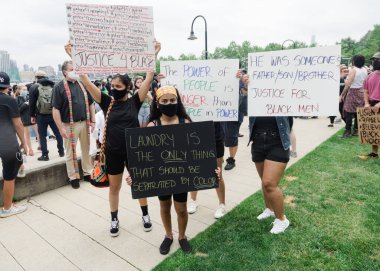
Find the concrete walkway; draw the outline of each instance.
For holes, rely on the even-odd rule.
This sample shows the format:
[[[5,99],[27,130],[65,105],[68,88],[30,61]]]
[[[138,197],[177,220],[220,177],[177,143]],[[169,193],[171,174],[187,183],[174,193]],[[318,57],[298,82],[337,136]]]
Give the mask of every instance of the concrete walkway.
[[[153,230],[147,233],[142,230],[141,213],[137,200],[132,200],[129,188],[124,182],[121,193],[119,215],[121,230],[120,236],[116,238],[110,238],[109,233],[110,222],[108,200],[108,189],[97,189],[86,183],[81,183],[81,189],[73,190],[69,185],[31,198],[28,203],[28,211],[19,215],[0,220],[0,270],[134,270],[150,270],[165,258],[159,252],[158,248],[164,236],[164,229],[160,218],[158,198],[149,198],[149,211],[153,224]],[[250,148],[246,147],[248,139],[247,117],[240,130],[245,136],[239,139],[240,148],[237,155],[237,166],[233,170],[225,172],[227,208],[230,210],[246,198],[260,189],[260,181],[255,169],[254,165],[251,161]],[[339,124],[332,128],[327,127],[329,120],[324,118],[306,120],[296,119],[294,127],[297,137],[298,158],[290,161],[289,166],[319,145],[344,125]],[[192,238],[215,222],[213,214],[218,204],[215,191],[209,190],[198,193],[198,211],[189,217],[187,233],[188,237]],[[173,227],[175,232],[175,240],[178,236],[175,212],[172,210]],[[54,158],[51,163],[57,160],[55,148],[51,145],[50,149]],[[172,245],[171,254],[179,247],[177,240]],[[35,157],[30,163],[28,167],[40,162],[34,161]],[[227,149],[225,157],[229,156]]]

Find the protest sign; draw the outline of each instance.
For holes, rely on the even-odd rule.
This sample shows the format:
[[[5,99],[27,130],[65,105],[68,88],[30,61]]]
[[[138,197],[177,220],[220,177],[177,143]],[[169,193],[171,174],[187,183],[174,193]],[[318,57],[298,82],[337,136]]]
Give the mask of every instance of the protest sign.
[[[360,142],[363,144],[376,145],[380,145],[380,113],[374,113],[371,109],[370,113],[362,108],[358,108],[357,110],[358,124],[358,130]]]
[[[218,121],[238,121],[239,91],[239,81],[236,77],[236,73],[239,67],[239,61],[234,59],[224,59],[222,60],[200,60],[178,61],[161,61],[160,66],[160,72],[166,76],[161,81],[161,85],[172,85],[176,87],[180,93],[182,102],[185,107],[187,112],[193,121],[205,121],[209,120]]]
[[[163,195],[168,195],[192,191],[215,188],[219,186],[215,170],[217,167],[217,162],[214,136],[209,136],[214,134],[214,127],[212,122],[199,122],[193,123],[150,127],[144,128],[126,129],[126,135],[128,162],[128,169],[133,181],[132,188],[131,186],[133,199]]]
[[[133,6],[109,5],[68,4],[66,6],[70,38],[70,41],[73,45],[72,57],[75,71],[79,74],[89,73],[100,74],[109,74],[135,72],[154,71],[155,67],[154,32],[153,27],[153,12],[151,7]]]
[[[339,92],[340,74],[339,69],[341,57],[341,51],[340,46],[329,46],[325,47],[317,47],[300,49],[252,53],[248,54],[248,72],[250,82],[248,92],[248,112],[249,116],[332,116],[337,114],[337,109],[339,102]]]

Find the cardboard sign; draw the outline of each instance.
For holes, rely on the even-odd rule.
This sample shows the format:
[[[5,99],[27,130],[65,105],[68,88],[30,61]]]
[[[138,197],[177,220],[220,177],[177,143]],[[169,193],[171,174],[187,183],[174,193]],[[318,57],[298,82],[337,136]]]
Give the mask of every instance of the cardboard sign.
[[[126,135],[128,162],[128,169],[133,181],[132,188],[132,196],[134,199],[162,195],[168,195],[192,191],[215,188],[218,187],[218,180],[214,170],[217,168],[216,145],[214,136],[209,136],[214,134],[214,127],[212,122],[200,122],[196,123],[181,124],[130,129],[126,129]]]
[[[239,67],[239,61],[234,59],[224,59],[222,60],[200,60],[178,61],[162,61],[160,64],[160,71],[166,78],[161,80],[161,85],[172,85],[176,87],[180,93],[182,102],[193,121],[205,121],[209,120],[218,121],[238,121],[239,91],[239,81],[236,77],[236,73]]]
[[[330,46],[326,47],[319,47],[300,49],[278,51],[251,53],[248,56],[248,72],[250,82],[248,92],[248,116],[331,116],[336,115],[339,102],[339,92],[340,74],[339,69],[341,58],[341,51],[340,46]]]
[[[72,57],[75,71],[79,74],[91,73],[98,74],[108,74],[151,71],[155,71],[155,54],[154,43],[153,12],[151,7],[111,5],[113,6],[78,4],[67,4],[66,6],[70,38],[73,48]]]
[[[376,145],[380,145],[380,113],[375,113],[371,110],[370,112],[365,111],[364,108],[358,108],[357,110],[358,122],[358,128],[360,142],[363,144]]]

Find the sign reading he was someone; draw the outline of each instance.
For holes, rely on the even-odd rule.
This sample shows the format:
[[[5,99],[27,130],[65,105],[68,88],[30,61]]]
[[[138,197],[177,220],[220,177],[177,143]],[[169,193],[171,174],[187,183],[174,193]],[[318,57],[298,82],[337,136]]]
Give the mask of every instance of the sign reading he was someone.
[[[69,28],[70,40],[73,45],[73,52],[72,57],[75,70],[78,74],[88,73],[103,74],[109,74],[133,72],[155,71],[155,65],[154,33],[153,26],[153,12],[151,7],[111,5],[113,6],[99,5],[75,4],[67,4],[66,8]]]
[[[340,46],[330,46],[326,47],[319,47],[300,49],[254,53],[248,54],[248,71],[250,83],[248,93],[248,112],[249,116],[329,116],[336,115],[337,109],[339,102],[339,88],[340,76],[339,69],[341,57],[341,51]]]
[[[358,119],[359,137],[362,144],[376,145],[380,145],[380,113],[375,113],[371,110],[370,112],[365,111],[364,108],[359,108],[357,109]]]
[[[171,85],[176,86],[180,94],[183,103],[189,115],[193,121],[205,121],[209,120],[218,121],[238,121],[239,91],[239,81],[236,77],[236,73],[239,67],[239,61],[234,59],[224,59],[222,60],[200,60],[178,61],[161,61],[160,66],[160,71],[166,78],[161,81],[161,85]]]
[[[132,189],[132,196],[134,199],[162,195],[169,195],[173,194],[214,188],[218,187],[218,181],[215,172],[217,165],[214,137],[209,135],[214,133],[214,128],[213,124],[210,120],[209,122],[203,122],[173,125],[149,127],[145,128],[127,129],[126,134],[128,161],[129,172],[133,180]]]

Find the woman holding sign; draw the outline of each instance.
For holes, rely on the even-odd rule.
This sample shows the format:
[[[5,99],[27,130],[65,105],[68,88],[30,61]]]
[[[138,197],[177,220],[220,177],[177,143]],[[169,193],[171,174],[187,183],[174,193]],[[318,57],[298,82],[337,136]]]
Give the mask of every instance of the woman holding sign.
[[[125,133],[125,128],[139,128],[138,113],[150,88],[150,85],[153,79],[154,72],[147,72],[146,79],[142,84],[138,93],[128,99],[128,93],[131,83],[131,79],[127,74],[123,75],[118,74],[113,76],[111,82],[111,93],[113,98],[106,94],[101,92],[90,80],[87,75],[81,75],[80,78],[93,99],[99,104],[105,115],[110,107],[110,111],[108,115],[108,127],[106,135],[106,149],[105,154],[106,160],[106,171],[110,182],[109,199],[111,214],[111,225],[110,234],[113,238],[119,235],[119,222],[118,217],[119,195],[121,188],[123,172],[128,163],[126,150]],[[150,231],[152,226],[148,212],[147,198],[139,199],[142,212],[143,231]],[[156,41],[155,48],[156,58],[161,48],[161,44]],[[71,56],[72,48],[72,44],[65,45],[66,52]],[[113,99],[112,107],[110,106]]]
[[[249,121],[250,125],[250,138],[249,143],[252,143],[251,148],[252,160],[255,164],[258,173],[262,182],[262,190],[266,208],[256,219],[263,220],[271,217],[275,217],[271,231],[272,234],[278,234],[284,232],[288,227],[291,224],[284,214],[283,201],[283,195],[278,185],[282,177],[289,160],[290,140],[290,126],[288,117],[250,117]],[[244,77],[244,84],[248,87],[248,77]]]
[[[172,196],[174,201],[174,207],[177,213],[179,234],[178,238],[181,249],[186,253],[190,253],[192,249],[185,234],[188,220],[187,203],[187,193],[181,193],[172,195],[158,196],[160,202],[160,212],[166,235],[159,249],[160,253],[164,255],[169,253],[171,244],[173,243],[173,237],[171,216]],[[185,123],[190,123],[191,119],[187,114],[185,109],[181,101],[180,96],[175,88],[171,86],[164,86],[159,88],[156,92],[155,98],[152,103],[150,117],[148,127],[165,125],[169,125]],[[132,184],[132,180],[129,176],[126,181],[130,185]],[[218,170],[216,170],[218,177],[220,174]]]

